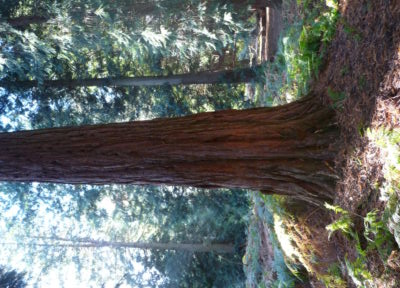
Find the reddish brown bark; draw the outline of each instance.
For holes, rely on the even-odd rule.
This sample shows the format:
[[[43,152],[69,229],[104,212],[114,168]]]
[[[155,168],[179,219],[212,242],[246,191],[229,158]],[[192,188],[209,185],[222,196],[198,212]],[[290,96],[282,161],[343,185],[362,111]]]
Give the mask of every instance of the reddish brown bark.
[[[103,125],[58,128],[0,134],[0,180],[11,181],[35,181],[65,183],[87,183],[96,184],[119,183],[185,185],[198,187],[213,188],[225,187],[232,188],[246,188],[279,194],[289,195],[305,199],[330,199],[333,195],[333,185],[335,177],[331,167],[335,151],[334,143],[337,136],[337,130],[333,122],[334,113],[331,109],[323,107],[315,97],[308,97],[297,102],[273,108],[262,108],[238,111],[232,110],[200,114],[177,118]]]

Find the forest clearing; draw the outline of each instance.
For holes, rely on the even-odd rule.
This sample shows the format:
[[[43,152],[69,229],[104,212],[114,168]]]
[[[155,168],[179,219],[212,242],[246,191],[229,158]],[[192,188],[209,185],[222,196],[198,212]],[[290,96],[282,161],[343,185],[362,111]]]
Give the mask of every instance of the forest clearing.
[[[61,0],[0,0],[0,231],[0,287],[400,287],[400,0],[228,0],[224,1],[184,0]]]

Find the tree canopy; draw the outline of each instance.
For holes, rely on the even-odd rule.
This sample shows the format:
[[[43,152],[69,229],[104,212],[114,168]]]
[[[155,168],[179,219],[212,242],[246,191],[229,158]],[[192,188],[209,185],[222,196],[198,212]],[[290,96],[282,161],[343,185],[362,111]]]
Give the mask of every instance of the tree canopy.
[[[0,95],[1,131],[7,131],[118,122],[159,117],[174,117],[215,110],[253,107],[253,103],[244,97],[244,84],[231,83],[229,74],[217,85],[201,84],[185,86],[155,85],[150,87],[109,85],[81,87],[67,84],[52,88],[46,81],[77,81],[81,79],[143,77],[172,77],[176,75],[199,75],[203,73],[241,73],[246,70],[257,74],[247,66],[249,57],[245,42],[253,25],[246,20],[252,15],[245,4],[239,10],[233,1],[143,1],[125,0],[119,1],[81,0],[47,1],[0,1],[0,83]],[[245,282],[240,259],[243,253],[245,219],[249,208],[246,192],[234,190],[207,190],[169,186],[153,187],[141,187],[126,185],[111,185],[101,186],[12,183],[1,183],[1,230],[6,236],[3,240],[1,263],[12,263],[26,269],[30,284],[42,287],[50,283],[52,275],[57,275],[60,286],[86,283],[97,286],[174,287],[219,287],[223,284],[241,288]],[[204,252],[181,250],[138,249],[128,248],[126,244],[139,242],[184,245],[229,245],[230,253]],[[33,87],[23,87],[22,81],[34,81]],[[75,280],[68,279],[69,271],[78,276]]]

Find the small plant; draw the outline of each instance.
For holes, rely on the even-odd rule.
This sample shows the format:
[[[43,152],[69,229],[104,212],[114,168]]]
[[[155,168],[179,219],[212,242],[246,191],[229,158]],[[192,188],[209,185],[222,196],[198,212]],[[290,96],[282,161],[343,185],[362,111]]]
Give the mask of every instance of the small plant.
[[[346,235],[347,237],[355,242],[355,246],[358,256],[356,260],[351,261],[345,257],[345,263],[347,272],[357,286],[358,287],[367,287],[367,282],[371,280],[372,276],[366,266],[368,252],[377,251],[385,264],[394,246],[393,235],[390,233],[384,220],[380,218],[377,210],[369,211],[364,218],[364,230],[363,237],[367,240],[368,244],[365,249],[362,248],[359,236],[353,229],[354,225],[349,212],[338,206],[331,205],[326,203],[325,207],[330,210],[335,212],[335,214],[341,214],[340,218],[326,227],[326,228],[331,234],[336,231],[340,231]],[[362,217],[362,216],[354,214],[355,216]]]
[[[393,236],[388,229],[386,223],[378,218],[378,211],[374,210],[366,214],[364,221],[364,228],[365,226],[364,235],[365,239],[367,239],[368,243],[367,250],[373,250],[373,249],[377,250],[381,258],[386,261],[390,255],[393,249],[394,245]]]
[[[369,140],[381,149],[384,160],[383,172],[386,180],[384,184],[381,188],[381,195],[384,200],[389,200],[390,197],[396,194],[400,195],[400,129],[398,128],[390,130],[382,128],[376,129],[367,129],[366,134]]]
[[[355,284],[359,287],[364,287],[365,281],[370,280],[372,277],[366,267],[366,251],[362,249],[358,234],[353,230],[354,225],[349,213],[349,212],[338,206],[331,205],[327,203],[325,205],[326,208],[335,212],[335,214],[341,214],[340,218],[329,225],[325,228],[329,231],[329,235],[336,231],[340,231],[346,235],[350,239],[355,241],[356,245],[356,249],[359,255],[359,256],[356,260],[352,262],[345,258],[346,269],[348,274],[352,279]]]
[[[346,282],[342,277],[342,271],[341,271],[339,263],[335,263],[330,266],[328,270],[328,274],[324,275],[321,276],[320,279],[324,284],[326,288],[345,288],[347,287]]]
[[[354,261],[353,262],[349,261],[346,256],[345,261],[347,271],[349,275],[353,281],[357,286],[358,287],[366,287],[367,283],[367,281],[372,279],[372,276],[366,267],[366,261],[365,257],[359,257]]]
[[[307,93],[310,79],[317,77],[321,65],[322,65],[326,50],[336,31],[336,24],[339,17],[337,0],[329,0],[316,3],[308,1],[297,1],[301,4],[303,4],[304,10],[309,11],[306,16],[302,24],[297,26],[292,27],[288,34],[289,36],[283,39],[284,52],[283,57],[286,63],[289,77],[291,81],[297,86],[298,94]],[[297,42],[292,40],[297,38]],[[299,26],[302,29],[299,31]]]
[[[346,236],[351,237],[355,237],[353,230],[353,223],[348,211],[345,210],[338,206],[331,205],[325,202],[325,206],[327,209],[335,212],[335,214],[341,214],[341,217],[337,220],[327,226],[326,227],[326,228],[329,232],[329,238],[336,231],[340,231],[344,233]]]

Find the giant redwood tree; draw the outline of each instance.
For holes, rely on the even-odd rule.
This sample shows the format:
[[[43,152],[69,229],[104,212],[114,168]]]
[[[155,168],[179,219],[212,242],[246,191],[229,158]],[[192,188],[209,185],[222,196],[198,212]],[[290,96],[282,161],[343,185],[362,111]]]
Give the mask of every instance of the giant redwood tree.
[[[338,133],[334,121],[334,111],[329,107],[324,106],[317,96],[310,95],[298,101],[286,105],[270,108],[261,108],[237,111],[233,110],[205,113],[178,118],[160,119],[113,124],[73,127],[56,128],[0,134],[0,181],[34,181],[64,183],[87,183],[96,184],[117,183],[185,185],[210,188],[226,187],[231,188],[247,188],[272,193],[288,195],[310,201],[330,200],[333,196],[333,188],[336,177],[332,167],[335,150],[334,142]]]

